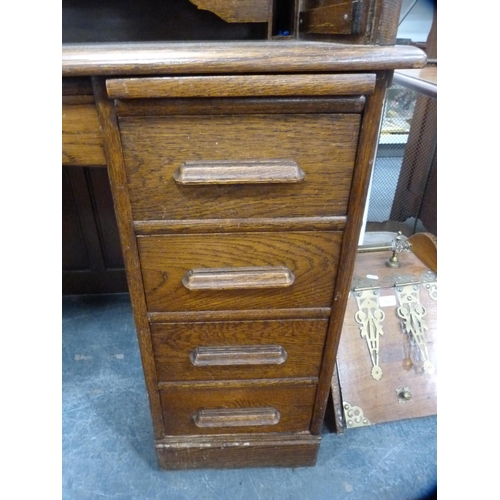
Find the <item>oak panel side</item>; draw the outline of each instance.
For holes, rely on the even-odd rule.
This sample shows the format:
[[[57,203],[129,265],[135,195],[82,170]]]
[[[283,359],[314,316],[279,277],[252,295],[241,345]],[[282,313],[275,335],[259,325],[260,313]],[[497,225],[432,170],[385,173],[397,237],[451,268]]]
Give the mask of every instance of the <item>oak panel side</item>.
[[[111,186],[122,250],[127,274],[127,278],[138,338],[146,384],[148,392],[155,437],[161,437],[163,433],[163,426],[161,406],[157,385],[156,372],[145,299],[136,240],[132,224],[132,216],[123,159],[120,136],[117,120],[112,104],[107,98],[103,79],[94,78],[92,82],[96,101],[96,105],[103,134],[106,159]]]
[[[392,74],[384,72],[379,74],[375,93],[368,99],[363,118],[359,140],[358,149],[348,210],[348,221],[344,235],[339,263],[339,268],[343,270],[339,275],[335,285],[334,297],[331,316],[322,365],[322,370],[319,381],[311,427],[311,433],[316,434],[320,432],[322,427],[327,404],[338,346],[357,252],[357,248],[363,217],[370,177],[375,155],[380,124],[380,119],[388,80]]]

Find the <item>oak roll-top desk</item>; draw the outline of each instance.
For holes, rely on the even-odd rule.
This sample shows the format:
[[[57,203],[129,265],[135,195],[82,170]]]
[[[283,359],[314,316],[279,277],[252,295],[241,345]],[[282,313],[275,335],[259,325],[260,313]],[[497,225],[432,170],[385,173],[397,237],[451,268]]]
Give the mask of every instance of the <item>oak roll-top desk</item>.
[[[108,170],[149,399],[159,463],[162,468],[270,466],[298,466],[315,464],[352,271],[386,88],[394,69],[422,67],[426,55],[414,47],[393,46],[401,4],[395,0],[331,1],[209,1],[149,2],[134,6],[122,2],[63,1],[63,166],[105,166]]]

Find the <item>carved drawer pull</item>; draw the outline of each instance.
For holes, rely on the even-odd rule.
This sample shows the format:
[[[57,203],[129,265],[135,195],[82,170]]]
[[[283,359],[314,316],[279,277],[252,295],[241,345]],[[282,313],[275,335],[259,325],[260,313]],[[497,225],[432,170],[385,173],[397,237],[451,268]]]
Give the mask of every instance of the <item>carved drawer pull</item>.
[[[228,427],[251,426],[261,426],[274,425],[278,423],[280,419],[280,413],[274,407],[264,407],[260,408],[223,409],[200,410],[193,416],[195,425],[202,428],[207,427]]]
[[[277,183],[294,183],[303,181],[305,174],[297,163],[291,160],[268,160],[246,161],[186,161],[178,168],[173,177],[176,182],[183,185],[232,184]]]
[[[291,286],[295,280],[295,276],[289,268],[284,266],[271,266],[267,267],[245,267],[223,268],[207,268],[193,269],[187,272],[182,282],[185,287],[191,290],[220,290],[243,289],[266,288],[278,288]]]
[[[255,346],[249,345],[243,345],[239,346],[228,346],[198,347],[191,352],[190,358],[193,365],[198,366],[242,365],[282,364],[287,359],[287,353],[283,347],[279,345],[259,345]]]

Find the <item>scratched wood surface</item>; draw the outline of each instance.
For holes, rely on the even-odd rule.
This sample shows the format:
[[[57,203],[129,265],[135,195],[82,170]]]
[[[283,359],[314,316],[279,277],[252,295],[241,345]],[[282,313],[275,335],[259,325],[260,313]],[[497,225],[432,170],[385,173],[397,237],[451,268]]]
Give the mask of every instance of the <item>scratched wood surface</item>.
[[[311,466],[315,464],[320,442],[320,436],[312,436],[307,433],[268,433],[244,433],[234,435],[226,434],[221,436],[215,435],[204,436],[174,437],[166,437],[157,443],[157,453],[160,466],[167,469],[216,468],[264,467],[269,466],[292,467]]]

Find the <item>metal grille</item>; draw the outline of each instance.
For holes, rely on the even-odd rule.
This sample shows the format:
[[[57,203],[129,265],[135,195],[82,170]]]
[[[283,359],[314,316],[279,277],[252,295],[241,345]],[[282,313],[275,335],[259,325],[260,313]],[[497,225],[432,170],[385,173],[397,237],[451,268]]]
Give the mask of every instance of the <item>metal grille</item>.
[[[368,208],[366,231],[401,231],[408,236],[416,232],[427,231],[437,235],[436,184],[437,141],[436,136],[436,100],[398,85],[392,85],[388,90],[385,104],[377,154],[372,180]]]

